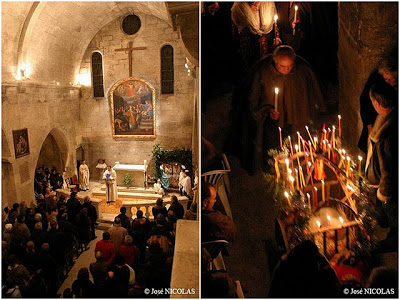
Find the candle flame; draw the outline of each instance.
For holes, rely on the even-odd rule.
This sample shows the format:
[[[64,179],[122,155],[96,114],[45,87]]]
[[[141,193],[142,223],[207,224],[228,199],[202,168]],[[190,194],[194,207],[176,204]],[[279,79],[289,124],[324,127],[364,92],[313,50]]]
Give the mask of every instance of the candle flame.
[[[349,162],[351,159],[348,155],[346,158]]]
[[[288,167],[289,163],[289,159],[287,157],[285,160],[285,163]]]
[[[279,88],[277,87],[275,87],[275,94],[278,94],[279,92]]]
[[[293,176],[289,176],[290,181],[293,183],[295,180]]]
[[[285,197],[288,198],[289,198],[289,195],[287,191],[285,191],[284,194]]]
[[[308,130],[308,126],[305,126],[306,130]]]
[[[342,225],[344,222],[343,218],[341,217],[339,217],[339,220]]]
[[[330,221],[331,221],[331,218],[328,214],[327,216],[327,220]]]
[[[307,197],[310,198],[310,194],[308,193],[306,193]]]
[[[332,128],[334,130],[337,128],[333,125]]]
[[[295,150],[298,151],[298,147],[299,148],[297,144],[295,144]]]
[[[341,119],[341,115],[338,115],[338,119],[340,120]]]
[[[321,225],[320,221],[317,220],[316,223],[318,227],[321,227]]]
[[[318,191],[317,187],[314,187],[314,190],[317,191]]]
[[[276,22],[278,18],[278,15],[276,13],[274,16],[274,21]]]
[[[309,161],[308,164],[310,166],[313,164]]]
[[[317,142],[318,141],[317,137],[314,137],[314,141]]]
[[[362,159],[362,156],[358,156],[358,159],[361,163]]]
[[[293,170],[292,172],[292,169],[288,169],[289,174],[292,174]]]
[[[277,127],[279,128],[279,131],[283,130],[280,128],[282,127]]]
[[[296,12],[298,10],[298,6],[296,4],[295,8]]]

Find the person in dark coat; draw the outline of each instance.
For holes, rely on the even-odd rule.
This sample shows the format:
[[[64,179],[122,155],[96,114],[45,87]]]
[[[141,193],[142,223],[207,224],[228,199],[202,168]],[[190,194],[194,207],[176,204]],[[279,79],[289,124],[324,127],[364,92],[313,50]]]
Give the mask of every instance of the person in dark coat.
[[[156,202],[156,204],[152,209],[152,211],[154,219],[156,219],[157,215],[161,213],[162,214],[166,217],[167,217],[167,210],[165,206],[163,204],[163,200],[162,198],[158,198]]]
[[[67,202],[67,212],[70,220],[75,224],[76,224],[76,215],[80,212],[81,208],[81,204],[79,200],[76,197],[76,192],[71,192],[70,197]]]
[[[173,211],[177,219],[183,219],[184,213],[184,209],[183,205],[179,203],[177,196],[173,195],[171,197],[171,204],[168,210],[168,212],[171,211]]]
[[[90,200],[90,197],[86,196],[84,199],[84,203],[82,206],[83,208],[87,208],[87,214],[91,222],[91,240],[97,238],[95,234],[95,227],[97,220],[98,217],[96,209],[92,204]]]
[[[78,271],[77,279],[73,282],[72,287],[72,292],[74,296],[75,294],[75,298],[93,298],[95,292],[93,283],[90,281],[89,276],[89,271],[86,267],[82,268]]]
[[[275,269],[269,293],[269,297],[276,298],[323,298],[332,297],[337,298],[342,296],[343,294],[340,288],[339,281],[334,271],[325,257],[319,253],[318,249],[314,242],[307,240],[297,246],[287,255],[282,258]]]
[[[58,229],[58,225],[57,221],[54,219],[50,221],[50,229],[47,234],[47,240],[49,244],[50,248],[50,253],[54,258],[59,265],[63,265],[65,262],[65,255],[66,251],[65,242],[65,237],[63,233]]]
[[[129,233],[131,230],[131,224],[128,216],[126,216],[126,211],[127,211],[126,207],[122,206],[120,209],[120,214],[116,217],[120,218],[121,222],[121,226],[127,229]]]
[[[205,181],[203,181],[201,185],[202,191],[201,190],[202,206],[202,216],[201,229],[202,241],[222,240],[232,241],[236,234],[236,226],[233,221],[230,217],[225,215],[220,212],[213,209],[214,205],[216,201],[216,191],[214,185]]]
[[[80,242],[84,244],[85,250],[85,251],[89,249],[88,245],[91,239],[91,221],[88,215],[88,211],[87,208],[83,208],[80,212],[76,217],[76,223],[78,227],[79,233],[78,233],[80,241]]]
[[[380,242],[380,251],[385,252],[397,251],[398,245],[398,196],[397,187],[398,177],[397,173],[398,155],[398,132],[397,128],[398,120],[397,110],[394,105],[398,98],[397,93],[391,85],[385,82],[380,82],[372,86],[370,92],[371,101],[378,115],[370,134],[368,145],[368,152],[366,162],[366,177],[371,185],[376,188],[376,209],[378,213],[378,222],[381,226],[391,228],[385,240]]]
[[[398,65],[396,59],[388,57],[383,59],[380,63],[378,68],[373,71],[372,72],[369,77],[360,96],[360,116],[363,124],[363,128],[360,136],[358,146],[360,150],[367,154],[368,137],[372,129],[374,123],[378,114],[374,108],[370,99],[369,94],[371,86],[376,83],[380,81],[384,80],[396,89],[397,89]]]

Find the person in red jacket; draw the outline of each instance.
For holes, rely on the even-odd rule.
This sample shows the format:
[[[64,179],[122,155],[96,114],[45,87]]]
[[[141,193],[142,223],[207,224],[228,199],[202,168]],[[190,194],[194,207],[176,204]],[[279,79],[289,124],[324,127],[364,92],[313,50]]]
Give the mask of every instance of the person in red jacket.
[[[103,255],[103,260],[109,264],[110,266],[113,262],[115,257],[116,251],[116,250],[115,246],[110,239],[110,233],[104,231],[103,235],[103,239],[97,242],[96,245],[94,253],[95,252],[100,251]]]

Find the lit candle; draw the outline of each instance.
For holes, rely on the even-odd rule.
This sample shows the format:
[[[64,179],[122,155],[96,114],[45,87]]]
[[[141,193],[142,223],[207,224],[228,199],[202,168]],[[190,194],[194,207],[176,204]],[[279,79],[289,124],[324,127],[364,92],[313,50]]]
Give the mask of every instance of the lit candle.
[[[325,191],[324,184],[324,180],[321,180],[322,188],[322,199],[324,203],[325,201]]]
[[[308,126],[305,126],[307,132],[310,138],[310,140],[313,140],[308,128]],[[311,145],[311,144],[310,143],[310,145]]]
[[[278,100],[279,88],[275,87],[275,110],[278,110]]]
[[[299,147],[296,143],[295,148],[296,153],[299,154],[300,150],[299,151]],[[300,166],[299,155],[298,156],[297,154],[297,158],[298,166]]]
[[[320,221],[317,220],[316,223],[319,229],[321,226],[321,225]]]
[[[310,211],[310,213],[312,209],[311,206],[310,194],[309,193],[305,194],[307,195],[308,203]]]
[[[323,140],[326,140],[327,138],[327,130],[325,129],[322,131],[324,132],[324,136]]]
[[[331,141],[333,149],[335,149],[335,128],[336,130],[335,126],[332,126],[332,132]]]
[[[338,128],[339,132],[338,132],[340,139],[342,134],[341,127],[341,115],[338,115]]]
[[[328,215],[327,214],[328,226],[331,226],[331,217]]]
[[[274,16],[274,22],[275,26],[277,26],[277,22],[278,16],[276,13]]]
[[[282,141],[282,131],[281,127],[279,127],[279,131],[280,143],[280,148],[282,149],[283,148]]]
[[[317,146],[316,148],[318,142],[318,138],[315,136],[313,140],[314,140],[314,147],[316,150]]]
[[[284,195],[287,200],[287,202],[290,208],[293,208],[289,198],[289,194],[286,190],[284,193]]]
[[[358,167],[358,171],[360,177],[361,175],[361,168],[362,156],[358,156],[359,163]]]
[[[297,19],[297,15],[298,7],[296,4],[295,8],[294,23],[296,23]],[[293,29],[293,35],[295,35],[295,26]]]
[[[291,183],[291,188],[294,189],[294,181],[295,181],[294,177],[290,175],[289,178],[289,179]]]
[[[344,220],[342,217],[339,217],[339,220],[342,226],[343,226]]]
[[[290,148],[291,154],[293,157],[293,149],[291,141],[291,137],[289,135],[288,137]]]
[[[317,187],[314,187],[314,198],[315,206],[317,209],[318,205],[318,191]]]

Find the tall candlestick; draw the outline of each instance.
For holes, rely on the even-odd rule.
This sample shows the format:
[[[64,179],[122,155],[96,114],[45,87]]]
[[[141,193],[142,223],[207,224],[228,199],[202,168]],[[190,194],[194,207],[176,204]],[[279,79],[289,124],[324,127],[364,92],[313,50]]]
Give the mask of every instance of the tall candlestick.
[[[279,88],[275,87],[275,110],[278,110],[278,100]]]
[[[301,137],[299,132],[297,130],[298,142],[299,147],[301,147]]]
[[[342,135],[341,124],[341,115],[338,115],[338,128],[339,132],[338,132],[340,139]]]
[[[325,191],[324,180],[321,180],[322,188],[322,199],[324,203],[325,201]]]
[[[360,177],[361,175],[361,168],[362,156],[358,156],[359,163],[358,166],[358,171]]]
[[[282,131],[281,127],[278,127],[279,129],[280,144],[280,148],[283,149],[282,140]]]

